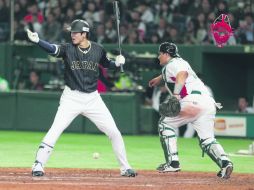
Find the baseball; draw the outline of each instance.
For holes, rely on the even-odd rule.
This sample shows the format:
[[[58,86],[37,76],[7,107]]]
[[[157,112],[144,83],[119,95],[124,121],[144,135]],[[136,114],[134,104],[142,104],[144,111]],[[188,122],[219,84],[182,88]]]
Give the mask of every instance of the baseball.
[[[96,159],[97,159],[101,156],[100,155],[98,152],[94,152],[93,154],[93,158]]]

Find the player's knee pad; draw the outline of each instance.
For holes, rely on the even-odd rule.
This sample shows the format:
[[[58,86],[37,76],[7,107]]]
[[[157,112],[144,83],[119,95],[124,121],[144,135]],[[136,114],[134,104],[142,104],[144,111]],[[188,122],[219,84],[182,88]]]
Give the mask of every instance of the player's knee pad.
[[[220,142],[217,142],[215,138],[209,138],[207,139],[201,139],[200,142],[200,146],[203,152],[202,156],[204,156],[204,153],[208,153],[207,154],[221,169],[222,165],[222,160],[229,160],[222,147],[219,143]]]
[[[158,125],[159,134],[160,138],[161,145],[163,149],[164,153],[165,159],[167,163],[171,163],[172,160],[178,160],[177,144],[176,143],[177,141],[175,132],[174,128],[173,128],[167,124],[162,121],[160,121]]]
[[[53,147],[42,142],[40,145],[36,155],[36,162],[38,162],[42,164],[42,166],[44,166],[49,158],[53,150]]]

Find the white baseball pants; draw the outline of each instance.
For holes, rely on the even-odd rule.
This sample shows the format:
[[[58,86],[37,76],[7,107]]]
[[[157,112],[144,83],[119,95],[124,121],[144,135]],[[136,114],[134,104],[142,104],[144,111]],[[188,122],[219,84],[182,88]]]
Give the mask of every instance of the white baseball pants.
[[[60,104],[53,123],[51,127],[46,135],[43,140],[43,143],[53,147],[63,131],[67,128],[74,118],[81,114],[89,119],[96,125],[99,130],[103,132],[108,136],[111,141],[113,149],[120,166],[120,170],[125,170],[131,168],[127,160],[126,152],[124,142],[120,132],[117,127],[111,114],[102,99],[100,95],[97,91],[90,93],[85,93],[73,90],[66,86],[64,90],[60,100]],[[39,158],[36,160],[40,160]]]
[[[190,94],[182,99],[180,102],[181,104],[181,110],[180,114],[176,117],[166,117],[163,121],[173,128],[177,128],[186,124],[191,123],[191,124],[197,132],[200,139],[214,138],[214,120],[216,112],[215,102],[214,99],[209,96],[207,96],[196,94]]]

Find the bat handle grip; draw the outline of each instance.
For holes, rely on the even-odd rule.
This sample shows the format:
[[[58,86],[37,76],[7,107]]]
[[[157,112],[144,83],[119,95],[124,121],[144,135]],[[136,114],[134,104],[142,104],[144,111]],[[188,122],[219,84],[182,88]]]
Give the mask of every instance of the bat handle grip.
[[[123,73],[124,73],[123,66],[121,63],[120,68],[120,72]]]
[[[120,64],[120,71],[121,73],[124,73],[123,64]],[[121,53],[122,51],[121,51],[120,40],[119,40],[119,53],[120,53],[120,55],[122,55],[122,53]],[[120,38],[119,38],[120,39]]]

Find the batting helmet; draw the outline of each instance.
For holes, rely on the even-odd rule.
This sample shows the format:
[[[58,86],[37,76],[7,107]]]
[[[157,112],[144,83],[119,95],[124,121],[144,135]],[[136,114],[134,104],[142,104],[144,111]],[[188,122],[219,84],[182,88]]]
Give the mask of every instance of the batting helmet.
[[[159,47],[159,52],[167,53],[172,57],[180,57],[178,53],[178,49],[176,45],[173,43],[167,42],[163,42]]]
[[[71,26],[66,29],[69,30],[71,32],[87,32],[88,34],[89,30],[89,24],[84,20],[77,19],[75,20],[71,23]]]

